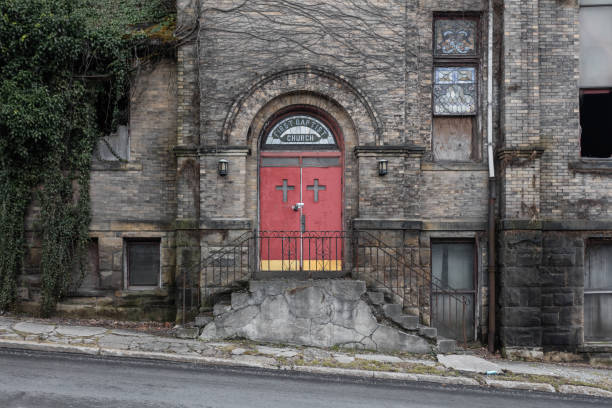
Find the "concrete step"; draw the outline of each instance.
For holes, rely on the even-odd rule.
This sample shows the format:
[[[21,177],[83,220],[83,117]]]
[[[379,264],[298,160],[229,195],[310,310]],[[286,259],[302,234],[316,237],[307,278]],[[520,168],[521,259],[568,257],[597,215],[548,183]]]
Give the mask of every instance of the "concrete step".
[[[231,305],[229,301],[221,301],[223,302],[218,302],[214,304],[213,311],[213,316],[218,316],[227,312],[231,310]]]
[[[386,302],[385,301],[384,293],[380,292],[373,291],[369,291],[368,290],[367,295],[372,304],[377,305],[382,305]]]
[[[398,323],[400,322],[400,320],[402,313],[402,306],[398,304],[394,304],[390,303],[391,304],[384,304],[382,308],[383,310],[384,315],[388,318]]]
[[[185,339],[196,339],[199,335],[200,331],[199,327],[179,327],[175,329],[175,336],[176,338]]]
[[[398,322],[397,323],[403,328],[407,330],[415,330],[418,328],[419,318],[418,316],[405,315],[401,315]]]
[[[448,353],[454,353],[456,349],[456,340],[449,339],[443,338],[438,338],[437,343],[438,354],[439,353],[445,354]]]
[[[435,327],[423,326],[418,326],[419,334],[420,335],[431,339],[435,339],[437,336],[437,330]]]
[[[210,313],[206,314],[202,314],[202,313],[197,316],[196,316],[194,325],[201,328],[205,326],[213,320],[213,315]]]

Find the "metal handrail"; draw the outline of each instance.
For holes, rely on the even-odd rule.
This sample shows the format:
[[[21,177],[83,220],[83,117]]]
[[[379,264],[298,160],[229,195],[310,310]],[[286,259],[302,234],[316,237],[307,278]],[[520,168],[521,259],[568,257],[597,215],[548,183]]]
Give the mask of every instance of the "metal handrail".
[[[433,306],[431,299],[434,294],[448,297],[448,309],[449,315],[452,311],[451,304],[451,300],[455,300],[455,315],[458,316],[458,307],[461,306],[461,319],[463,342],[467,344],[466,324],[466,309],[470,303],[466,296],[460,297],[456,295],[457,290],[447,286],[445,287],[439,279],[431,275],[429,271],[422,267],[415,264],[411,252],[410,262],[407,262],[403,254],[398,254],[396,249],[390,246],[372,234],[367,231],[359,230],[355,230],[356,242],[354,249],[357,259],[355,265],[358,275],[360,266],[358,257],[360,248],[363,249],[365,257],[366,248],[360,244],[360,238],[364,236],[375,244],[370,247],[370,256],[372,259],[372,247],[376,247],[376,266],[377,274],[369,274],[368,276],[398,297],[402,300],[403,306],[406,306],[406,302],[411,303],[411,299],[406,299],[405,290],[408,289],[413,290],[412,277],[412,272],[415,271],[417,281],[419,277],[423,282],[430,284],[430,313]],[[380,259],[378,251],[391,259],[390,265],[393,269],[393,262],[398,271],[397,276],[401,267],[403,284],[400,288],[400,283],[398,278],[395,286],[392,281],[388,283],[384,269],[382,281],[378,275],[380,269],[378,266]],[[448,330],[453,330],[453,328],[440,321],[436,321],[437,324],[442,324]],[[409,284],[406,286],[406,268],[408,268],[409,274]],[[422,309],[421,301],[417,299],[417,307],[421,313]],[[443,300],[443,316],[445,306]],[[365,271],[365,266],[361,266],[361,268]],[[433,321],[433,312],[431,317]]]
[[[217,250],[213,251],[201,261],[198,285],[202,285],[202,296],[198,301],[209,298],[213,294],[238,282],[254,278],[261,268],[259,251],[269,250],[271,241],[278,240],[273,244],[281,248],[280,254],[282,258],[279,264],[282,271],[295,271],[298,264],[303,273],[307,268],[330,267],[329,259],[342,259],[342,269],[349,263],[344,255],[345,239],[352,238],[353,267],[359,277],[361,271],[368,278],[390,291],[401,300],[403,306],[417,306],[420,315],[424,312],[421,291],[426,287],[429,296],[430,316],[433,322],[435,316],[439,316],[438,299],[442,296],[442,319],[435,318],[436,324],[453,331],[444,321],[452,319],[454,302],[456,323],[461,325],[464,343],[466,340],[466,311],[470,303],[466,296],[459,296],[456,290],[445,285],[437,278],[431,275],[430,271],[414,262],[414,256],[411,247],[409,258],[397,248],[390,246],[369,232],[361,230],[345,231],[260,231],[255,230],[246,232]],[[315,240],[313,248],[322,248],[321,253],[307,254],[308,264],[297,258],[297,240],[300,240],[300,254],[306,255],[307,248],[301,240]],[[330,239],[335,239],[334,249],[337,253],[331,258],[325,245],[332,245]],[[412,301],[412,293],[416,293],[416,305]],[[268,262],[266,271],[272,270]],[[269,255],[262,261],[271,260]],[[364,256],[360,263],[360,252]],[[433,298],[437,299],[434,309]],[[187,269],[183,269],[183,274],[187,274]],[[317,261],[312,262],[311,257]]]

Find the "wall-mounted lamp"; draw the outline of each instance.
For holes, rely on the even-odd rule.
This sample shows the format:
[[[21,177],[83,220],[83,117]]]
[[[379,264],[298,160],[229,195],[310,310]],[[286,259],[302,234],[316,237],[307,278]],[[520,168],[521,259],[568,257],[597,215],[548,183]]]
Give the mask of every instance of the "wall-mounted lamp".
[[[223,159],[222,159],[218,161],[218,174],[221,176],[226,176],[228,173],[229,162],[227,160]]]
[[[378,163],[378,172],[379,176],[383,176],[387,174],[388,170],[388,160],[380,159],[382,160],[378,160],[377,165]]]

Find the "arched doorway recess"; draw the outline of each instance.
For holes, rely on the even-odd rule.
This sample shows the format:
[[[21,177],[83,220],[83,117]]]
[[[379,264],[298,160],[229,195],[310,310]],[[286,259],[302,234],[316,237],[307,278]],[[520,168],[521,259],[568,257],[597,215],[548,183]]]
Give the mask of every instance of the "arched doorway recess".
[[[344,162],[342,134],[335,120],[321,109],[307,105],[293,105],[275,113],[267,122],[260,135],[259,174],[259,246],[260,270],[272,272],[306,272],[308,276],[328,272],[339,272],[343,270],[345,243],[343,228],[343,188]]]

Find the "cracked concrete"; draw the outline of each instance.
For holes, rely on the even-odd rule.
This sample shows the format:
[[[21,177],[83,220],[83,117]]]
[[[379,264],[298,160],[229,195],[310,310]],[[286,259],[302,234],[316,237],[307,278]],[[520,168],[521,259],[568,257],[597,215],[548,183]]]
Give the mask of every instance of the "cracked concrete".
[[[370,307],[362,298],[366,291],[365,282],[350,280],[336,280],[296,281],[278,280],[262,282],[252,281],[249,286],[249,292],[235,293],[231,295],[231,305],[215,307],[215,319],[205,326],[200,338],[204,340],[242,338],[259,341],[270,341],[309,346],[324,347],[340,346],[349,348],[420,353],[430,353],[435,346],[427,340],[415,334],[407,333],[395,328],[378,323]]]
[[[14,319],[0,317],[0,347],[109,356],[188,362],[196,364],[215,364],[247,366],[275,370],[291,370],[315,374],[340,375],[406,381],[414,381],[536,391],[589,395],[604,398],[612,398],[612,377],[609,370],[557,364],[539,364],[501,360],[485,360],[474,357],[438,355],[439,363],[428,356],[414,356],[349,351],[329,350],[312,347],[265,345],[244,341],[205,342],[194,339],[185,340],[142,333],[135,331],[107,329],[100,327],[68,326],[33,322],[26,318]],[[483,367],[486,361],[497,365],[507,371],[493,377],[479,374],[481,368],[471,371],[470,366]],[[243,308],[256,305],[243,302]]]

